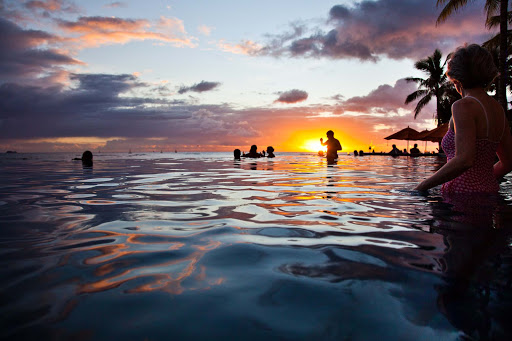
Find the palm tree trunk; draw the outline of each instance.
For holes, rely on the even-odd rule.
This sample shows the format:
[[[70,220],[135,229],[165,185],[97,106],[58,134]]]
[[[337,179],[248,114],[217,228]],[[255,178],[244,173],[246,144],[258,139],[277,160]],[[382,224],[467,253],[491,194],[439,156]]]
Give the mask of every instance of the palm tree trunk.
[[[502,105],[506,114],[508,108],[506,88],[506,82],[507,78],[506,73],[507,69],[506,62],[508,53],[507,52],[508,21],[508,0],[500,0],[500,34],[499,67],[500,74],[498,90],[498,96],[500,104]],[[511,121],[511,116],[507,118]]]

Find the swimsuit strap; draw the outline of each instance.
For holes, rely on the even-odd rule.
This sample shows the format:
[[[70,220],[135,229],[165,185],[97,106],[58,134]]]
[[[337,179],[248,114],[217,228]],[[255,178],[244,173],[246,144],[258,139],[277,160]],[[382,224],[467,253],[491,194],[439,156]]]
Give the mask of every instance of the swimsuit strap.
[[[466,98],[471,98],[478,102],[481,106],[484,112],[486,118],[487,126],[487,135],[486,137],[488,140],[489,136],[489,122],[487,113],[485,108],[483,104],[476,98],[472,96],[466,96]]]

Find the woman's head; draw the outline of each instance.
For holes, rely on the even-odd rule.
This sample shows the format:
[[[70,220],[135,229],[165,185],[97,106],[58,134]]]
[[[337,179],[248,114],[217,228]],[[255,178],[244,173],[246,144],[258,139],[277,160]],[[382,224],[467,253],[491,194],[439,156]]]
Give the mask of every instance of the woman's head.
[[[250,148],[250,152],[256,152],[257,150],[257,146],[256,145],[252,145]]]
[[[498,70],[495,65],[491,54],[484,48],[476,44],[467,45],[467,44],[458,48],[452,54],[448,64],[448,68],[446,75],[453,81],[459,82],[462,87],[466,89],[476,88],[480,87],[485,88],[490,85],[498,74]]]

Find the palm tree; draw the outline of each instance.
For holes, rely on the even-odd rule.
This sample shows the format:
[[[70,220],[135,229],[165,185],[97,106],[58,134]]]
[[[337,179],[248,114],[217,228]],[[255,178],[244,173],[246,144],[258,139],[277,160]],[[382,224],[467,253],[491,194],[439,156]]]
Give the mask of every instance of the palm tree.
[[[413,82],[418,84],[418,89],[406,97],[405,105],[419,99],[414,111],[414,118],[416,118],[423,108],[431,101],[433,97],[436,97],[436,117],[439,125],[443,123],[448,122],[451,116],[451,105],[457,98],[454,94],[454,89],[452,84],[448,80],[444,70],[446,59],[442,65],[442,54],[437,48],[432,55],[420,60],[415,63],[415,68],[425,73],[428,77],[427,79],[412,77],[406,78],[406,82]]]
[[[508,9],[508,0],[486,0],[484,7],[487,15],[486,27],[490,29],[496,26],[499,19],[500,34],[499,35],[499,63],[498,67],[501,75],[498,80],[497,93],[499,101],[506,111],[508,106],[507,103],[506,91],[507,79],[507,59],[508,55],[507,51],[508,25],[509,20]],[[442,10],[437,20],[436,24],[439,24],[447,20],[447,18],[467,4],[469,0],[437,0],[437,6],[446,4]]]

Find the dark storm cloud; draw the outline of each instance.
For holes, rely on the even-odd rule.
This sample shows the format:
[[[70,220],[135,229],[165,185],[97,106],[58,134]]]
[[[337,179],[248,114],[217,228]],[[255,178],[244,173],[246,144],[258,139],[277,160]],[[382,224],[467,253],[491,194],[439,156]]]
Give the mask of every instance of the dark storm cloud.
[[[294,34],[286,33],[270,36],[269,42],[253,54],[279,56],[328,58],[337,59],[346,59],[353,58],[365,61],[375,61],[384,56],[394,59],[410,58],[415,59],[422,58],[430,54],[437,48],[449,50],[467,41],[474,42],[482,42],[490,36],[485,30],[482,4],[472,4],[464,9],[464,15],[454,16],[445,23],[436,28],[435,23],[440,10],[436,8],[435,2],[422,0],[381,0],[373,1],[367,0],[356,3],[352,6],[336,5],[331,8],[326,25],[331,28],[327,30],[319,27],[294,29]]]
[[[9,83],[0,85],[0,140],[16,139],[82,136],[109,137],[116,136],[132,138],[172,137],[181,137],[183,143],[193,142],[198,134],[205,138],[216,139],[219,135],[248,136],[258,136],[257,132],[244,120],[233,119],[233,109],[223,105],[196,105],[181,101],[139,96],[145,91],[152,92],[154,87],[138,81],[137,77],[129,75],[89,74],[71,74],[70,79],[77,85],[72,88],[66,88],[61,85],[42,87]]]
[[[203,92],[210,91],[218,87],[222,83],[216,82],[201,81],[201,82],[196,84],[189,87],[181,86],[178,91],[179,94],[183,94],[190,91],[195,92]]]
[[[281,93],[279,97],[276,101],[276,102],[285,103],[295,103],[303,101],[307,99],[308,97],[308,93],[304,91],[296,89],[295,89]]]
[[[81,64],[81,62],[67,55],[55,50],[42,48],[39,46],[52,42],[59,41],[58,37],[43,31],[37,30],[25,30],[10,21],[0,17],[0,78],[4,81],[15,79],[19,80],[26,77],[30,79],[41,74],[41,73],[55,71],[61,66],[75,64]]]

